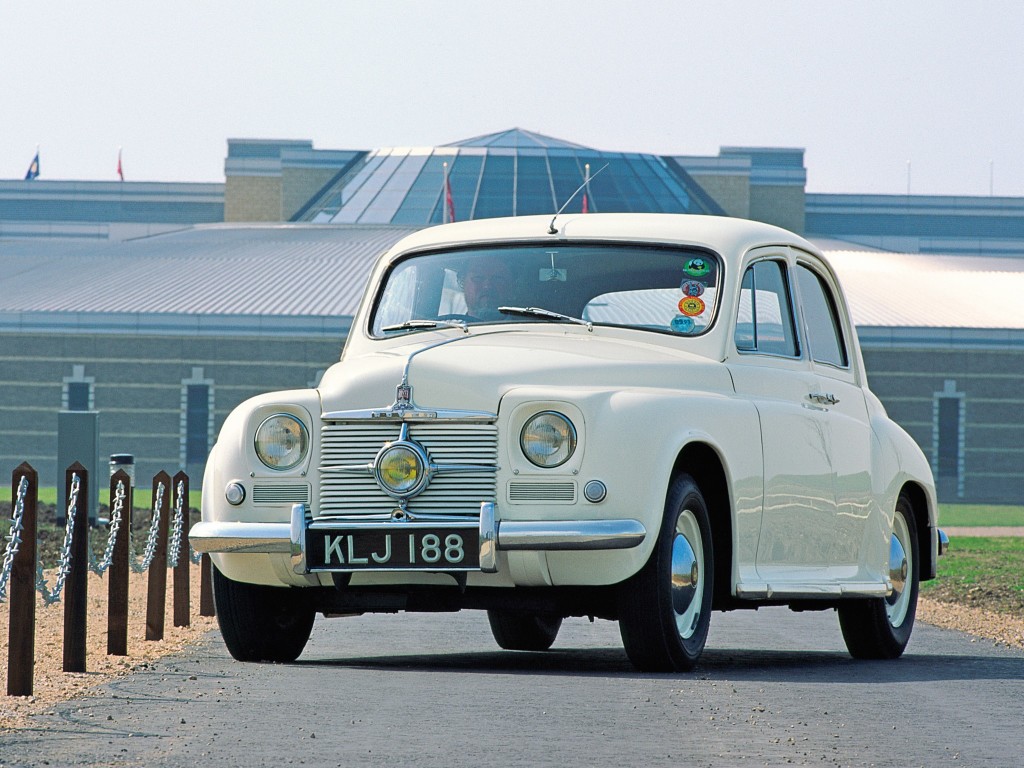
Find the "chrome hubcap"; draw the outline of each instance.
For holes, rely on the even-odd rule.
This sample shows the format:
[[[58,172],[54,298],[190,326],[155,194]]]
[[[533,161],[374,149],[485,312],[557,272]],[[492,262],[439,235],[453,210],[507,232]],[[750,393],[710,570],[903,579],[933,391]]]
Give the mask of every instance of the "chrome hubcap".
[[[894,528],[890,544],[890,557],[889,578],[893,586],[893,592],[886,598],[887,604],[887,614],[891,625],[896,627],[901,625],[906,616],[910,598],[909,590],[907,588],[911,566],[910,557],[911,550],[909,538],[909,531],[902,515],[896,514],[894,521]]]
[[[692,635],[696,627],[702,611],[703,589],[703,545],[699,527],[692,511],[684,509],[677,518],[672,546],[671,569],[671,599],[676,621],[677,629],[681,638],[686,639]]]

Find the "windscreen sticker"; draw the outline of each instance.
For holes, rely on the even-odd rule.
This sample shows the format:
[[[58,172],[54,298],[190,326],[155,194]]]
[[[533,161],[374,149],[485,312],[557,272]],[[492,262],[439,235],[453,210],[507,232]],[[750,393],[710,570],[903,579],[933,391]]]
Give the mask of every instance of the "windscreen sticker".
[[[699,297],[705,292],[705,287],[703,283],[695,280],[686,280],[681,285],[681,289],[684,296],[693,297]]]
[[[697,257],[689,260],[684,267],[686,274],[695,277],[703,277],[709,274],[711,267],[706,259]]]
[[[681,313],[689,317],[697,316],[701,314],[705,311],[705,304],[703,300],[697,297],[688,296],[681,299],[678,304],[678,308]]]
[[[676,332],[685,334],[692,332],[695,326],[695,321],[690,317],[680,315],[674,317],[671,321],[671,329]]]

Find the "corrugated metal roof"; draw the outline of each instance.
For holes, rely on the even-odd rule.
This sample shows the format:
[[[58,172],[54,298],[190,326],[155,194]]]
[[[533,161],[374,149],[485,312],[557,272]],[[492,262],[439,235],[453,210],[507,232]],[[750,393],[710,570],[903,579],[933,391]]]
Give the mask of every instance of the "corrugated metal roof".
[[[184,319],[206,318],[210,333],[216,332],[215,316],[229,316],[241,323],[246,316],[265,329],[277,319],[286,324],[301,318],[335,328],[335,318],[350,318],[355,311],[374,260],[392,244],[420,227],[353,225],[238,225],[203,225],[178,232],[118,242],[71,239],[0,239],[0,325],[9,329],[23,327],[34,312],[58,333],[62,316],[79,325],[90,316],[112,327],[124,322],[126,331],[167,325],[197,325]],[[1024,259],[907,254],[870,250],[836,241],[818,241],[838,270],[858,327],[1024,330]]]
[[[250,226],[202,226],[171,234],[116,243],[55,240],[0,241],[0,312],[173,313],[281,316],[352,316],[359,301],[370,269],[377,256],[416,227]]]
[[[837,249],[833,241],[826,252],[838,272],[857,326],[998,329],[1024,329],[1024,260],[1007,257],[984,257],[897,253],[867,250]]]

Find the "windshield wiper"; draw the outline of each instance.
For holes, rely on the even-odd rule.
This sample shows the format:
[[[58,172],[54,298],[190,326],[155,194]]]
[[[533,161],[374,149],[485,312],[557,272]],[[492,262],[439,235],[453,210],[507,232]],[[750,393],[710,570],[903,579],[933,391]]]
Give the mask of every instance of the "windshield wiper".
[[[523,307],[501,306],[497,310],[504,314],[539,318],[552,322],[558,322],[562,323],[567,322],[585,326],[589,331],[593,331],[593,324],[589,321],[579,318],[573,317],[542,308],[534,307]]]
[[[381,329],[386,332],[415,329],[426,329],[442,327],[460,328],[465,334],[469,332],[466,322],[461,320],[443,320],[413,319],[399,324],[386,326]]]

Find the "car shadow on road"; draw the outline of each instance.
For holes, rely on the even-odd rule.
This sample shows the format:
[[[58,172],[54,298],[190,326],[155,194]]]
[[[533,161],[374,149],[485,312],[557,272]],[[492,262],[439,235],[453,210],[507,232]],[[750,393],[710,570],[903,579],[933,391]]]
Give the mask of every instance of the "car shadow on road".
[[[908,655],[894,661],[867,661],[854,659],[842,652],[804,651],[771,651],[706,649],[696,669],[690,673],[662,674],[643,673],[634,669],[621,649],[603,648],[554,649],[544,652],[520,652],[508,651],[366,656],[347,658],[301,659],[294,663],[299,666],[375,669],[382,670],[431,672],[622,677],[626,678],[691,677],[758,682],[776,681],[841,684],[888,684],[904,682],[940,682],[987,679],[1024,680],[1024,657],[995,655]]]

